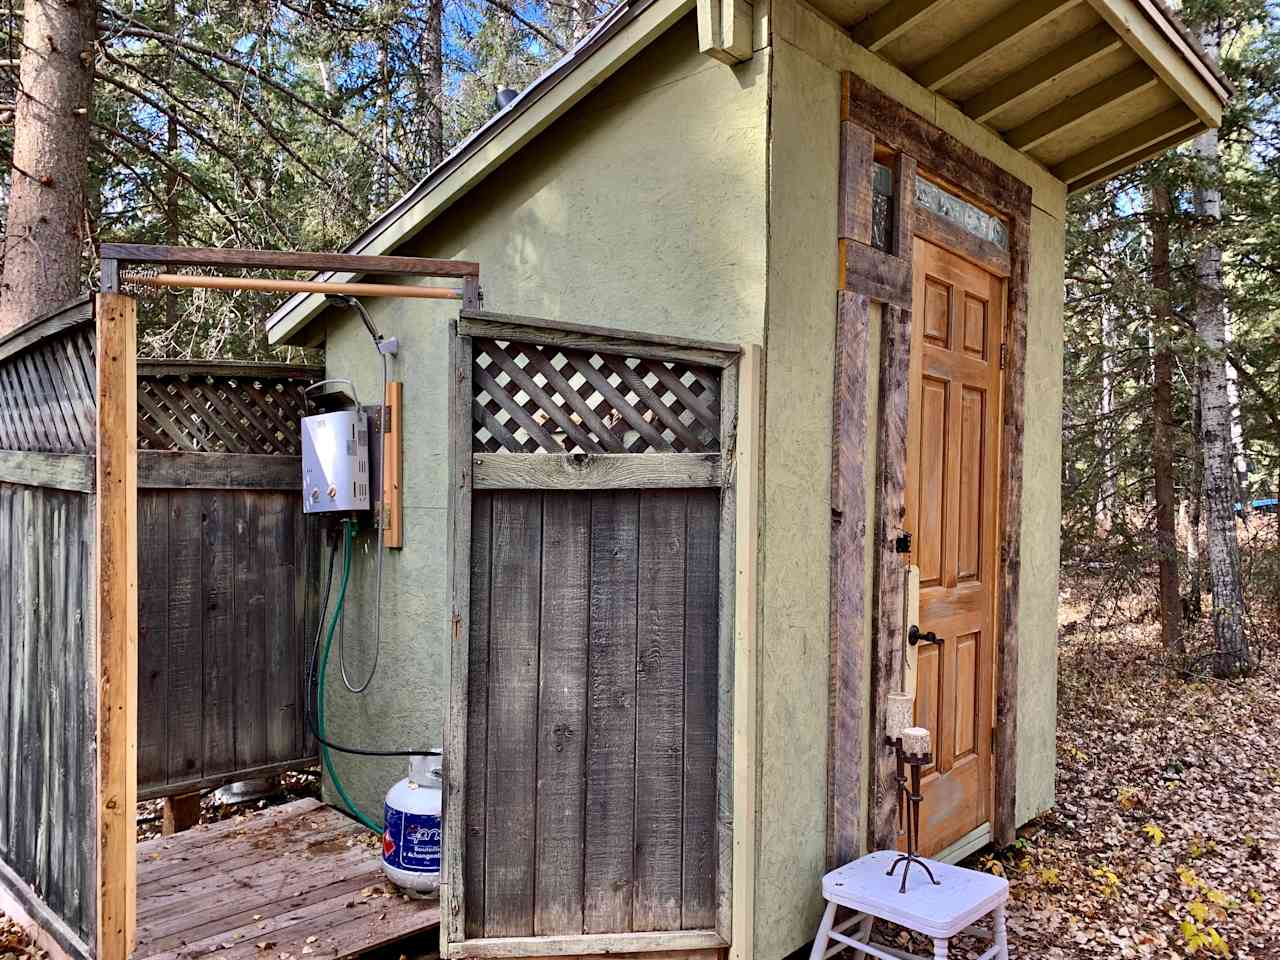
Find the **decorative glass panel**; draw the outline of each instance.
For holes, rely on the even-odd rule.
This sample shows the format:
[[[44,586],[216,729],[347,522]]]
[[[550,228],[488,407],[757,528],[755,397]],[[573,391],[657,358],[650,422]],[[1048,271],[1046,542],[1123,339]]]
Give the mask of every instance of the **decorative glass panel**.
[[[871,243],[873,247],[892,253],[894,178],[892,170],[883,164],[874,162],[872,182],[872,230]]]
[[[994,243],[1002,249],[1009,250],[1008,229],[1004,222],[922,177],[916,177],[916,203],[956,223],[972,234]]]

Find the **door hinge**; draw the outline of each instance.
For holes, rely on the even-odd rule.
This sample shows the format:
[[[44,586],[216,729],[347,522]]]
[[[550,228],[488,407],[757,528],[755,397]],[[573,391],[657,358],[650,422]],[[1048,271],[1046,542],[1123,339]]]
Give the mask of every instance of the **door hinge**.
[[[1000,369],[1005,369],[1007,363],[1008,353],[1008,343],[1001,343],[1000,348],[999,363]]]

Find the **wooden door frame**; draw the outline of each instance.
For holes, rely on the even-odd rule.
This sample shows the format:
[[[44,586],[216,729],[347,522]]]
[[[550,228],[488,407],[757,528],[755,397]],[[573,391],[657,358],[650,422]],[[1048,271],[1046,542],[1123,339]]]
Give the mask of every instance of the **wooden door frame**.
[[[827,860],[832,866],[855,858],[863,849],[891,848],[895,834],[896,789],[893,756],[875,734],[882,728],[888,692],[897,678],[897,646],[877,639],[903,636],[901,560],[895,545],[905,513],[908,406],[913,284],[912,241],[918,235],[1007,278],[1006,332],[1002,386],[998,516],[999,538],[996,625],[996,686],[992,829],[997,845],[1012,843],[1016,828],[1016,736],[1024,369],[1026,343],[1031,187],[862,79],[846,71],[842,76],[838,248],[841,287],[837,293],[833,424]],[[920,171],[1008,221],[1009,251],[976,237],[915,202],[915,180]],[[869,328],[872,302],[882,304],[875,466],[870,649],[864,654],[867,525],[861,521],[868,497],[863,470],[868,455],[866,415],[870,367]],[[891,155],[896,179],[891,252],[872,247],[872,165],[878,151]],[[869,808],[864,816],[862,764],[870,757]],[[863,681],[865,656],[870,656],[870,690]],[[869,695],[871,710],[865,726],[863,709]]]
[[[445,738],[444,884],[442,888],[441,955],[448,957],[522,958],[620,953],[676,955],[691,960],[715,960],[728,946],[739,957],[750,935],[751,850],[742,831],[734,832],[735,810],[748,830],[754,821],[754,700],[756,497],[760,450],[761,355],[758,347],[645,334],[487,312],[465,305],[457,321],[450,324],[449,399],[449,589],[451,601],[450,676]],[[719,686],[716,775],[718,819],[715,929],[581,935],[466,938],[465,818],[448,814],[465,808],[467,731],[469,691],[472,488],[548,490],[713,486],[721,489],[719,561]],[[720,454],[476,454],[473,450],[473,336],[700,364],[721,369]],[[621,457],[636,461],[631,471],[615,470]],[[735,702],[735,689],[747,694],[742,702]]]

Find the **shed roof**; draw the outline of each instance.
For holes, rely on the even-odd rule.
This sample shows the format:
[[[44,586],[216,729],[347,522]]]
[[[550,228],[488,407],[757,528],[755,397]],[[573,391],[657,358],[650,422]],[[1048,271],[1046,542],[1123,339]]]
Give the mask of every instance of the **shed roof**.
[[[1000,135],[1075,191],[1090,186],[1218,124],[1232,87],[1178,19],[1158,0],[810,0],[815,8],[845,28],[855,40]],[[697,4],[713,0],[624,0],[591,33],[463,142],[443,162],[379,216],[345,249],[352,254],[384,254],[409,238],[604,81]],[[268,337],[274,343],[289,342],[322,307],[324,299],[315,294],[292,296],[267,319]]]

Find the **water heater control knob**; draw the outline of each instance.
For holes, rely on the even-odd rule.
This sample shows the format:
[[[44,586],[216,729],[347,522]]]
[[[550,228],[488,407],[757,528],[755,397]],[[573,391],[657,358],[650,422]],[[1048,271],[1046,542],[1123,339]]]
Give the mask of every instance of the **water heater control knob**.
[[[330,500],[335,499],[337,493],[336,486],[330,485],[327,492]]]

